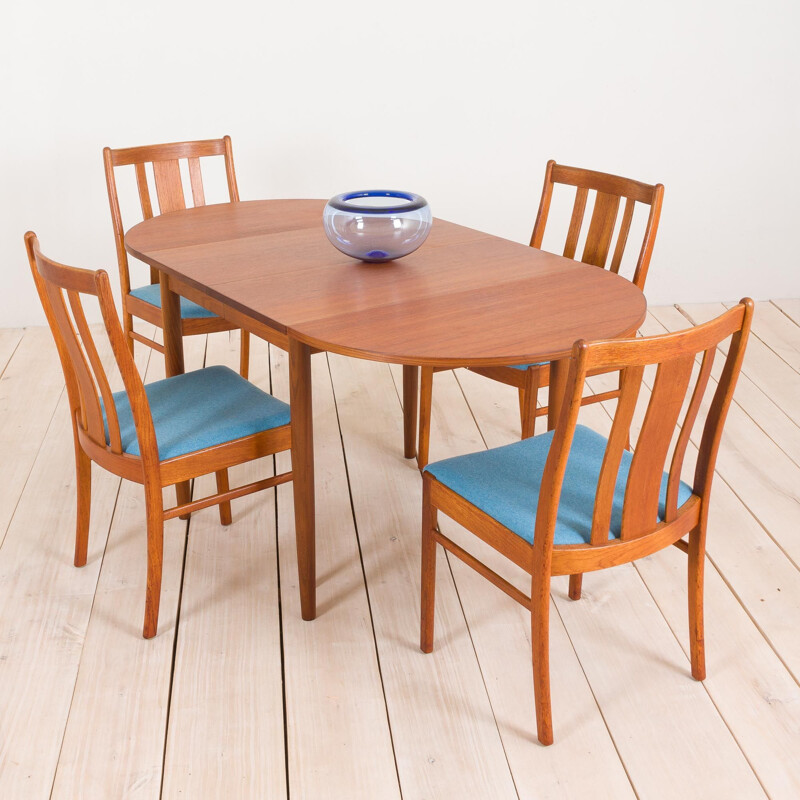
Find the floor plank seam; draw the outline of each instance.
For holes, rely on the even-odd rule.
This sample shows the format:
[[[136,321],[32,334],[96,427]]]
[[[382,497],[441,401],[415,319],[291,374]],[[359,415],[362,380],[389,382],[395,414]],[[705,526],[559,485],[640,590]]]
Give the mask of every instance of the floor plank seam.
[[[184,532],[184,541],[180,580],[173,635],[173,642],[171,658],[169,684],[167,694],[167,705],[165,711],[165,721],[161,771],[159,790],[159,798],[163,798],[164,783],[166,771],[166,765],[170,719],[176,665],[182,602],[187,560],[190,529],[192,517],[185,521]],[[201,368],[206,366],[208,342],[208,335],[205,335]],[[189,500],[193,498],[195,481],[193,478],[189,483]]]
[[[705,680],[695,682],[700,683],[703,689],[739,750],[743,758],[750,768],[754,776],[764,793],[765,797],[770,797],[758,773],[725,716],[708,687]],[[672,634],[685,658],[687,665],[691,666],[690,657],[686,652],[677,634],[669,623],[667,617],[638,568],[638,564],[634,560],[633,565],[636,572],[656,607],[661,614],[667,627]],[[689,680],[695,680],[690,674]]]
[[[496,712],[492,703],[488,685],[473,636],[462,600],[458,584],[453,570],[451,554],[444,549],[444,554],[455,590],[460,609],[464,620],[466,629],[487,699],[488,706],[491,710],[492,717],[506,762],[513,787],[519,800],[520,794],[508,754],[503,736],[498,723]]]
[[[778,650],[773,644],[770,638],[763,630],[749,610],[747,606],[724,575],[723,570],[719,568],[713,557],[713,542],[707,546],[706,551],[707,557],[715,569],[767,644],[796,683],[800,684],[794,672],[787,664]],[[715,468],[714,477],[724,483],[767,536],[787,559],[791,565],[800,571],[798,565],[770,532],[768,528],[738,494],[733,485]],[[600,403],[601,407],[609,418],[613,420],[613,416],[609,411],[605,403]]]
[[[637,800],[642,800],[623,757],[608,721],[585,669],[583,662],[578,653],[568,627],[551,593],[551,601],[553,609],[558,617],[586,682],[588,688],[591,693],[601,718],[605,726],[610,740],[619,759],[621,765],[630,784],[632,790]]]
[[[169,684],[167,694],[167,703],[165,714],[164,743],[162,753],[162,765],[159,789],[159,798],[163,798],[164,778],[165,780],[169,729],[176,664],[177,650],[179,638],[180,616],[183,594],[188,547],[189,530],[191,519],[186,521],[184,532],[184,542],[181,574],[173,635],[173,642],[171,658]],[[190,495],[191,499],[193,490],[193,483],[192,481]]]
[[[279,509],[279,494],[276,486],[273,490],[274,504],[276,583],[280,656],[283,729],[283,742],[285,785],[286,800],[290,800],[291,796],[289,761],[288,715],[285,658],[284,623],[282,592],[280,546]],[[274,387],[272,369],[272,353],[274,345],[267,344],[268,388],[270,394],[274,394]],[[273,454],[271,458],[274,476],[278,474],[277,455]]]
[[[23,333],[18,340],[14,346],[11,352],[0,370],[0,379],[1,379],[12,360],[18,349],[24,337],[24,333],[27,329],[23,329]]]
[[[767,301],[780,312],[785,317],[796,326],[800,328],[800,324],[789,314],[774,301],[774,300]]]
[[[119,496],[123,480],[119,479],[114,496],[114,503],[109,517],[104,546],[100,561],[100,565],[97,572],[97,579],[87,620],[86,630],[84,632],[84,639],[81,645],[81,656],[78,661],[73,684],[69,707],[64,722],[64,729],[61,735],[58,756],[55,762],[55,769],[49,795],[51,799],[55,788],[56,780],[65,738],[71,715],[80,673],[84,650],[85,638],[97,598],[97,588],[104,563],[111,531],[116,514]]]
[[[778,649],[773,643],[770,637],[763,629],[729,581],[722,570],[714,560],[712,554],[707,550],[706,554],[709,561],[712,565],[725,585],[729,590],[759,633],[791,677],[800,687],[800,676],[795,675],[794,671],[785,660]]]
[[[344,435],[342,428],[335,388],[334,380],[330,364],[330,354],[326,352],[325,355],[332,392],[339,433],[351,512],[358,551],[373,640],[375,656],[380,680],[388,729],[400,799],[403,799],[403,790],[395,745],[393,729],[389,711],[379,647],[376,633],[370,593],[364,561],[350,479]],[[391,368],[386,365],[390,372],[391,378]]]
[[[29,481],[35,465],[40,455],[42,447],[53,424],[57,411],[65,390],[65,386],[62,386],[53,408],[51,415],[43,436],[37,447],[36,453],[31,462],[30,468],[22,484],[21,489],[14,503],[14,508],[9,518],[8,523],[2,533],[2,538],[0,538],[0,550],[5,542],[7,533],[11,526],[18,509],[19,503],[24,493]]]

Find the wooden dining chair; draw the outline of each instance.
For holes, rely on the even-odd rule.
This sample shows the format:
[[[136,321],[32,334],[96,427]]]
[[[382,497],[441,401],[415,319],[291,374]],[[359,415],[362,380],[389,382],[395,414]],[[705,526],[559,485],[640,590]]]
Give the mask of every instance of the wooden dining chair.
[[[214,366],[143,385],[114,306],[108,274],[104,271],[93,272],[60,264],[42,255],[35,234],[28,232],[25,241],[33,277],[58,350],[66,383],[73,429],[77,480],[77,520],[74,565],[83,566],[87,561],[92,461],[120,477],[143,484],[146,504],[147,553],[147,581],[143,633],[145,638],[156,636],[161,585],[164,521],[218,504],[222,524],[231,522],[230,500],[292,480],[291,471],[230,490],[227,468],[291,448],[290,406],[264,392],[225,366]],[[82,295],[97,298],[124,389],[113,393],[83,309]],[[214,472],[217,494],[164,509],[161,488]]]
[[[441,545],[530,610],[533,669],[538,738],[545,745],[553,743],[550,696],[548,619],[551,575],[570,575],[624,564],[674,544],[688,554],[688,598],[692,676],[704,680],[703,573],[710,490],[723,427],[743,359],[753,312],[753,301],[746,299],[723,315],[694,329],[643,339],[576,342],[571,358],[563,406],[555,430],[512,444],[431,464],[423,472],[421,648],[426,653],[433,649],[436,543]],[[596,370],[621,370],[621,389],[608,439],[577,422],[586,377]],[[440,510],[531,575],[529,597],[441,533],[436,521]],[[724,367],[704,422],[692,485],[680,481],[684,457],[707,390],[717,346],[728,337],[732,337]],[[633,454],[626,448],[645,366],[658,366]],[[686,398],[690,396],[674,445],[670,446]],[[699,370],[695,370],[697,355],[702,355]]]
[[[119,149],[103,148],[105,174],[115,239],[121,286],[123,330],[132,353],[135,340],[164,353],[162,345],[134,331],[132,318],[136,317],[163,328],[158,270],[150,267],[150,284],[132,289],[115,173],[116,168],[134,166],[143,219],[153,218],[154,214],[171,212],[186,208],[186,198],[181,171],[181,159],[186,161],[193,207],[206,205],[200,158],[223,156],[230,203],[239,201],[230,136],[219,139],[163,144]],[[180,298],[183,336],[235,330],[235,326],[203,307],[185,298]],[[249,367],[249,332],[241,330],[240,373],[246,379]],[[155,212],[148,177],[148,163],[151,167],[157,205]]]
[[[643,238],[631,279],[643,291],[659,224],[664,188],[661,184],[651,185],[605,173],[560,165],[551,159],[547,164],[542,195],[530,243],[530,247],[541,248],[546,228],[555,184],[577,187],[563,254],[566,258],[575,259],[590,192],[594,193],[594,204],[580,259],[584,263],[609,269],[619,275],[637,203],[649,207]],[[549,362],[543,363],[488,367],[469,367],[472,371],[518,389],[519,395],[522,439],[534,435],[536,418],[549,413],[546,406],[537,409],[538,390],[549,385]],[[418,461],[420,469],[427,464],[429,456],[433,374],[446,368],[422,367],[420,381],[420,395]],[[601,394],[586,396],[583,403],[594,403],[618,396],[619,388]],[[621,221],[617,227],[618,212],[623,199],[625,200]]]

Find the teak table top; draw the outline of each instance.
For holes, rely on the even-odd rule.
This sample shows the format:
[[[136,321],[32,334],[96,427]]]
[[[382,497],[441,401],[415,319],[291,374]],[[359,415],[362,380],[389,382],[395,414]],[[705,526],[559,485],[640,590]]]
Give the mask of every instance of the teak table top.
[[[428,366],[487,365],[547,361],[567,356],[576,339],[614,338],[634,333],[645,317],[647,303],[641,291],[630,282],[610,272],[436,218],[427,241],[415,253],[396,261],[379,264],[362,263],[340,253],[327,241],[322,224],[323,200],[267,200],[206,206],[160,215],[136,225],[126,235],[126,248],[133,255],[194,290],[217,301],[274,330],[316,348],[379,361]]]

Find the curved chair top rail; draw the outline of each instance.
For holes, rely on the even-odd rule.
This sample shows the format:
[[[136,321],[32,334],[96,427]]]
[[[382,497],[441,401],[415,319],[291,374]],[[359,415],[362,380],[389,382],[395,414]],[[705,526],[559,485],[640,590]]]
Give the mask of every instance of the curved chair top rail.
[[[575,258],[578,246],[590,190],[596,193],[589,227],[580,261],[605,268],[616,230],[616,240],[609,268],[612,272],[619,273],[634,215],[636,202],[650,206],[642,244],[638,255],[632,280],[640,289],[644,287],[660,218],[664,189],[662,184],[652,185],[606,173],[561,165],[550,159],[547,164],[542,196],[530,243],[534,247],[541,248],[550,208],[554,185],[561,184],[576,187],[576,194],[563,253],[564,257]],[[625,199],[622,220],[617,228],[617,220],[620,204]]]

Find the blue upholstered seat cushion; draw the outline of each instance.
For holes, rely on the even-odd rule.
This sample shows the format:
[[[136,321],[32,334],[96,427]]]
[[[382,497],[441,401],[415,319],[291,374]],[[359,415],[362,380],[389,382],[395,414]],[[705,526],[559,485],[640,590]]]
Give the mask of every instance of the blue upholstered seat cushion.
[[[537,363],[514,365],[510,365],[509,364],[510,368],[521,370],[526,370],[532,366],[545,366],[549,364],[549,362],[535,362]]]
[[[217,317],[214,313],[199,305],[183,297],[180,297],[180,310],[182,319],[192,318],[192,319]],[[130,292],[131,295],[151,305],[161,308],[161,295],[160,284],[151,284],[135,289]]]
[[[160,459],[164,460],[284,425],[290,422],[290,410],[287,404],[266,393],[226,366],[212,366],[145,385],[154,425]],[[141,455],[127,393],[123,391],[113,394],[118,417],[123,451],[132,455]],[[106,439],[108,443],[108,426],[106,421]]]
[[[425,469],[441,482],[528,542],[532,542],[538,499],[543,471],[553,436],[550,432],[505,446],[448,459],[428,465]],[[585,426],[577,425],[566,469],[555,528],[554,543],[559,545],[589,543],[597,485],[607,442],[606,438]],[[613,498],[610,539],[620,536],[624,495],[632,458],[630,451],[624,451]],[[662,480],[658,519],[664,519],[667,477],[666,472]],[[678,496],[678,506],[687,501],[693,492],[688,485],[681,481]]]

